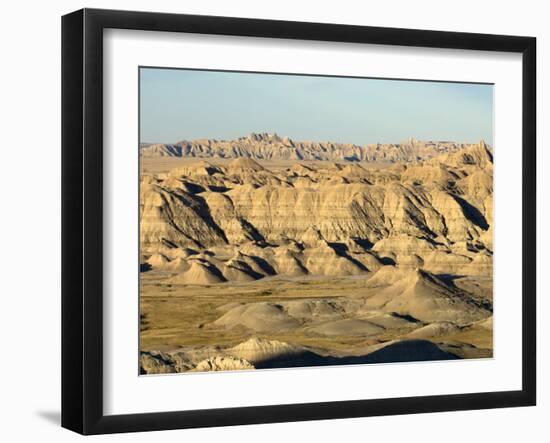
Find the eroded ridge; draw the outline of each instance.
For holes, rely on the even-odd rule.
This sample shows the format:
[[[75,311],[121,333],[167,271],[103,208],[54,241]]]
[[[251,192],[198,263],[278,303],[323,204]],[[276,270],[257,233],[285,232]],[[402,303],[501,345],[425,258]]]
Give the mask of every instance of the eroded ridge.
[[[230,142],[206,140],[172,145],[149,145],[141,148],[140,219],[141,274],[141,373],[181,372],[484,357],[492,356],[493,152],[486,143],[468,144],[409,141],[402,145],[360,147],[333,143],[296,142],[275,135],[255,134]]]

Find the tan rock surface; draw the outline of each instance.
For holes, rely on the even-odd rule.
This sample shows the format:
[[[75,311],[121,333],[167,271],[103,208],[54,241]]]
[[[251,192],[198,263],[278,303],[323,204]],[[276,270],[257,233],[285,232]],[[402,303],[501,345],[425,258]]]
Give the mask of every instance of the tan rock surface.
[[[234,140],[206,140],[184,141],[173,144],[153,144],[141,147],[140,152],[143,157],[186,157],[209,158],[252,158],[258,160],[321,160],[342,161],[346,160],[365,161],[411,162],[431,158],[445,152],[455,152],[466,145],[449,142],[426,142],[410,139],[400,144],[374,144],[361,146],[351,144],[328,142],[296,141],[273,134],[262,133],[258,135],[254,133]]]
[[[142,306],[142,373],[251,369],[256,365],[286,364],[294,358],[330,362],[332,357],[361,356],[408,339],[427,340],[447,351],[466,358],[492,355],[493,188],[493,156],[491,148],[482,142],[473,145],[447,142],[422,142],[412,139],[400,144],[359,146],[335,143],[299,142],[272,134],[255,134],[232,141],[204,140],[143,147],[140,192],[140,243]]]

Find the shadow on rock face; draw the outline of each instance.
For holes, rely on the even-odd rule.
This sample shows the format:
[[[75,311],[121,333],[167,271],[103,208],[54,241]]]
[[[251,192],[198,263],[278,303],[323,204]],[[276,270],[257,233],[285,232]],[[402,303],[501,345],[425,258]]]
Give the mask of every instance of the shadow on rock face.
[[[309,351],[264,361],[255,365],[256,369],[264,369],[296,367],[344,365],[355,364],[388,363],[426,361],[454,360],[461,358],[453,354],[442,350],[435,344],[426,340],[405,340],[387,346],[379,350],[364,356],[342,357],[322,356]]]

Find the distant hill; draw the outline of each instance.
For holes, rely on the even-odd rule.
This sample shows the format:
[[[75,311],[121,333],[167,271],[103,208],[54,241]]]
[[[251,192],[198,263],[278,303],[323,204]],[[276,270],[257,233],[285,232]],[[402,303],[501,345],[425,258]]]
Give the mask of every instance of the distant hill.
[[[431,159],[442,154],[451,154],[471,145],[446,141],[419,141],[411,138],[401,144],[378,144],[360,145],[329,142],[297,141],[274,134],[260,133],[253,133],[247,136],[232,140],[201,139],[192,141],[182,141],[172,144],[140,144],[140,155],[144,157],[181,157],[204,158],[238,158],[242,157],[260,160],[310,160],[388,162],[394,163],[403,162],[413,162]]]

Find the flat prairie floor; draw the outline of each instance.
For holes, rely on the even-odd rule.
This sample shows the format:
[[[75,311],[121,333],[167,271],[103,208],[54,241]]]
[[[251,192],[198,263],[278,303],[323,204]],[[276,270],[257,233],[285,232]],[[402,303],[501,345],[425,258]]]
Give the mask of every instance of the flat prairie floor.
[[[248,283],[201,286],[187,286],[162,283],[169,275],[148,272],[142,273],[140,302],[141,324],[140,346],[142,351],[173,351],[179,348],[212,346],[229,347],[236,345],[251,337],[259,337],[314,348],[336,356],[359,355],[368,346],[402,338],[409,333],[425,325],[420,323],[405,327],[388,329],[379,334],[366,338],[360,335],[338,335],[322,336],[302,328],[285,332],[252,333],[243,327],[226,328],[212,324],[224,313],[220,308],[227,304],[268,302],[275,304],[288,301],[353,299],[363,295],[365,277],[284,279],[280,278],[270,278]],[[463,358],[483,358],[492,356],[492,329],[473,327],[446,335],[429,338],[433,342]],[[486,279],[480,278],[480,285],[488,285]]]

